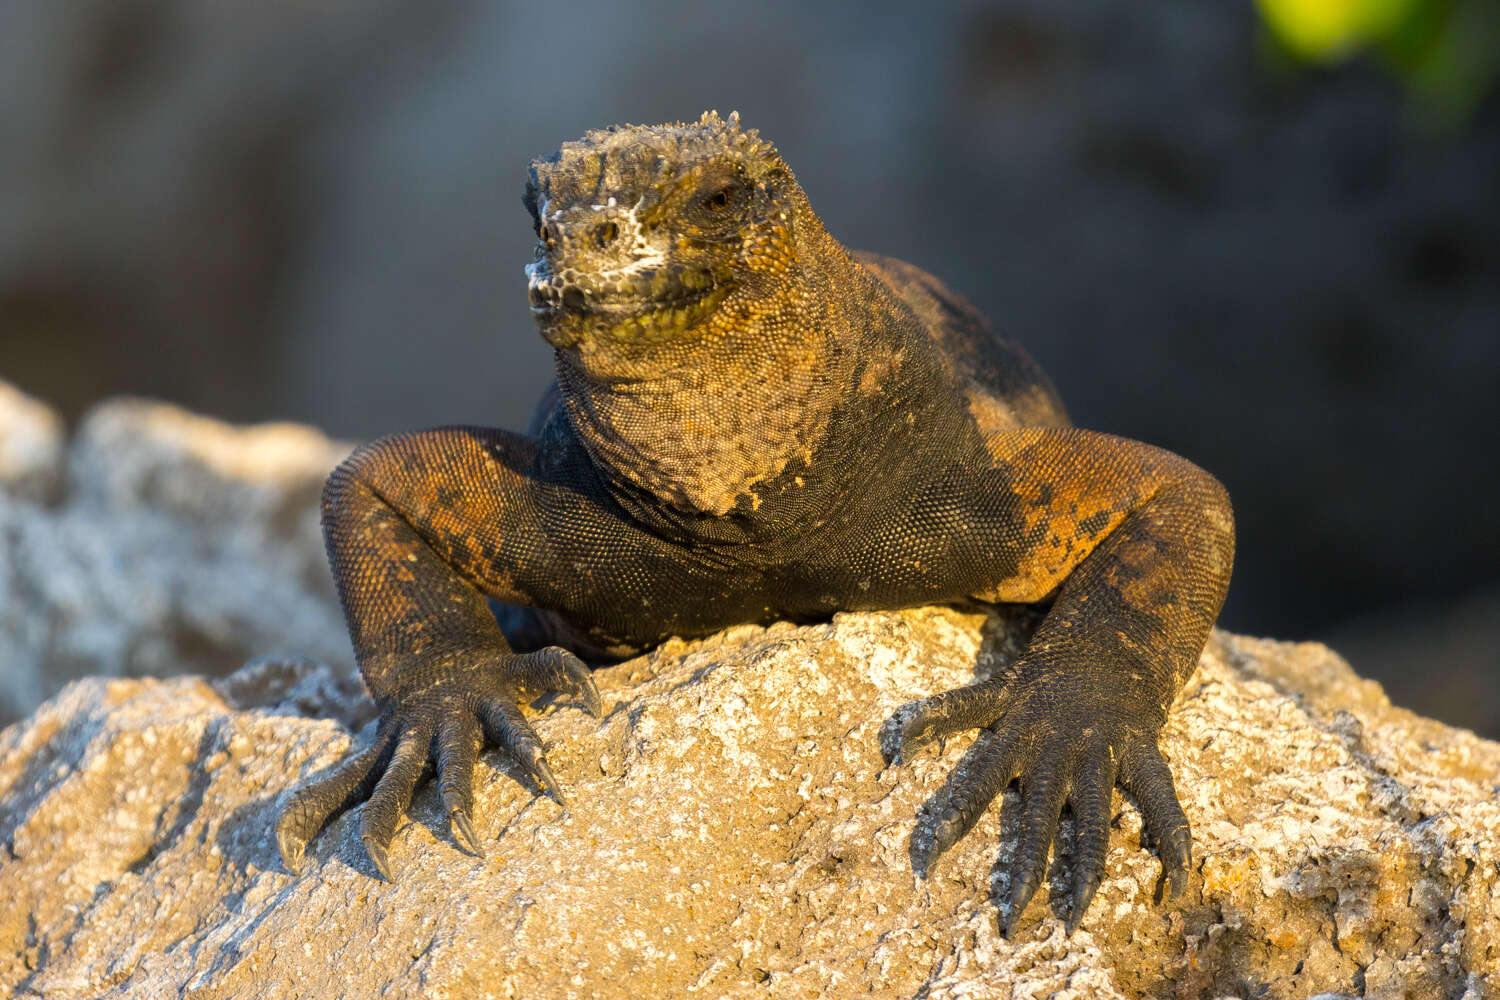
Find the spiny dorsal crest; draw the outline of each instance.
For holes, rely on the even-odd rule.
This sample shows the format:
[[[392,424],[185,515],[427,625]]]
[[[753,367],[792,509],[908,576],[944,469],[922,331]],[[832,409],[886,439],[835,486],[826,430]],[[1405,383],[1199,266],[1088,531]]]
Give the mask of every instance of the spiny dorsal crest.
[[[774,145],[760,136],[758,130],[742,128],[738,111],[732,111],[726,120],[714,109],[702,113],[697,121],[691,123],[680,121],[651,126],[623,124],[588,131],[581,140],[563,143],[560,153],[589,150],[597,152],[611,152],[630,142],[664,146],[673,140],[678,150],[685,153],[733,150],[750,159],[775,159],[777,155]]]
[[[535,216],[538,195],[545,191],[552,202],[576,202],[613,196],[633,201],[645,187],[667,180],[667,176],[690,163],[726,153],[738,154],[755,177],[779,169],[788,173],[773,144],[762,138],[756,130],[742,128],[737,110],[725,119],[712,109],[703,113],[696,122],[678,122],[649,126],[624,124],[588,131],[580,140],[564,142],[554,154],[532,161],[525,202]]]

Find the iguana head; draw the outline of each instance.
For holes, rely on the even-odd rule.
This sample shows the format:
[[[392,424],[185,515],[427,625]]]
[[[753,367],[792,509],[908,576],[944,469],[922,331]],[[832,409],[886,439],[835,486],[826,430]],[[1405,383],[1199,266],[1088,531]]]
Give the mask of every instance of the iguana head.
[[[525,198],[538,239],[534,261],[526,267],[531,309],[544,338],[586,370],[629,369],[652,354],[720,329],[744,328],[748,312],[775,296],[795,261],[792,217],[801,196],[792,175],[769,142],[740,127],[737,114],[725,119],[710,111],[695,123],[652,126],[619,126],[595,131],[532,163]]]

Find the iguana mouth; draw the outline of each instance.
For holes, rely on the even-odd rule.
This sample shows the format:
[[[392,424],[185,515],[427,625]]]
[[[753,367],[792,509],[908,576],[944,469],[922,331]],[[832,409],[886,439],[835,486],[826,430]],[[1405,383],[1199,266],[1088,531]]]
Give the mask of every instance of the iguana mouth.
[[[552,275],[542,260],[527,267],[530,308],[545,339],[555,346],[572,346],[587,336],[603,336],[619,342],[655,343],[672,338],[698,325],[714,312],[733,288],[732,281],[706,270],[683,267],[665,267],[589,275],[571,268]]]

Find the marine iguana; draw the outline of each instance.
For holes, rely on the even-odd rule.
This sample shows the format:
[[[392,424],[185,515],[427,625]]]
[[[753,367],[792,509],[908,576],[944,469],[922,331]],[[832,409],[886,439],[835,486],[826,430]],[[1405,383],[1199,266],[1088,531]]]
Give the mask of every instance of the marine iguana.
[[[327,550],[362,675],[381,712],[374,742],[293,794],[275,825],[283,862],[296,872],[308,842],[333,815],[367,799],[359,830],[375,869],[392,879],[388,845],[425,767],[433,763],[456,843],[480,851],[471,819],[473,767],[485,741],[508,748],[561,804],[564,795],[519,704],[521,690],[569,692],[597,716],[601,700],[583,659],[616,660],[675,636],[698,637],[737,624],[967,600],[1050,605],[1023,655],[998,676],[924,699],[901,725],[899,758],[951,732],[981,730],[931,807],[926,839],[913,834],[913,865],[923,875],[1014,779],[1022,789],[1020,837],[1011,867],[1007,934],[1039,886],[1065,803],[1076,820],[1069,932],[1078,924],[1103,876],[1115,783],[1135,796],[1173,899],[1187,883],[1191,833],[1157,742],[1175,693],[1193,670],[1226,594],[1235,542],[1230,500],[1218,481],[1186,460],[1148,445],[1071,427],[1053,386],[1021,348],[994,335],[983,314],[927,273],[895,259],[848,251],[829,235],[775,147],[731,117],[707,113],[698,122],[599,129],[532,163],[525,195],[538,243],[527,272],[532,316],[555,353],[556,377],[527,433],[454,426],[385,437],[357,449],[328,479],[321,502]]]

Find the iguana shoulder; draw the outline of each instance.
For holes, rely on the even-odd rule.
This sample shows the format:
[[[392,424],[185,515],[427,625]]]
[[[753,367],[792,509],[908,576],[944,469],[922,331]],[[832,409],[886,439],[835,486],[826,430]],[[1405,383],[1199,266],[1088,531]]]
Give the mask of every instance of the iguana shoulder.
[[[1066,426],[1069,422],[1064,405],[1050,379],[1020,344],[997,335],[987,318],[971,302],[922,269],[899,259],[866,252],[855,252],[855,259],[883,280],[916,313],[961,389],[970,412],[984,434],[992,434],[1027,426]]]

